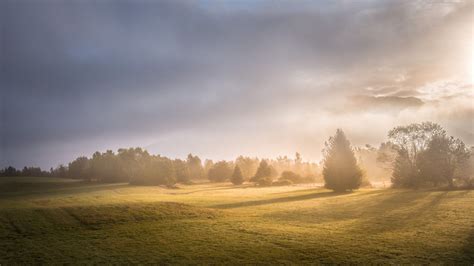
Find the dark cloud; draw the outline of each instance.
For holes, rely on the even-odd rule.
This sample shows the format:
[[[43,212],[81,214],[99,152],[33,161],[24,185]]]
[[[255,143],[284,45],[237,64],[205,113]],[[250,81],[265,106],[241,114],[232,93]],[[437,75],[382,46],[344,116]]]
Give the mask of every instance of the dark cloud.
[[[354,107],[363,110],[374,109],[379,110],[395,110],[399,111],[408,108],[416,108],[421,107],[424,103],[423,101],[415,97],[386,96],[366,96],[358,95],[360,96],[355,96],[351,98],[352,103]]]

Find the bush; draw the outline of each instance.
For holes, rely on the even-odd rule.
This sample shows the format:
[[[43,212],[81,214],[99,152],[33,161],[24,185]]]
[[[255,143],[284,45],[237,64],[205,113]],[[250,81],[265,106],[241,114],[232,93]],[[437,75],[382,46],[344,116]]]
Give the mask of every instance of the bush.
[[[273,178],[269,176],[265,177],[262,177],[256,181],[256,184],[259,186],[271,186],[273,182]]]
[[[304,179],[302,176],[291,171],[283,171],[279,179],[282,180],[287,180],[292,182],[293,183],[303,183]]]
[[[272,184],[272,186],[288,186],[293,184],[294,183],[290,180],[284,179],[279,179],[278,181],[274,181]]]

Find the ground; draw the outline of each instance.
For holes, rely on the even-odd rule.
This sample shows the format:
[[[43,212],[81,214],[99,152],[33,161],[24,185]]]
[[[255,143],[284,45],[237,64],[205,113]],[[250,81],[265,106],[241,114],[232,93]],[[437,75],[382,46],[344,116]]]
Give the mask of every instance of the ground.
[[[421,264],[432,263],[473,265],[474,261],[474,191],[395,190],[391,189],[364,189],[350,193],[334,193],[325,189],[307,186],[294,186],[259,188],[246,185],[234,186],[229,183],[213,184],[181,185],[177,190],[158,187],[132,186],[125,184],[98,184],[48,178],[16,178],[0,178],[0,264],[65,263],[150,263],[173,264],[261,264],[370,263]]]

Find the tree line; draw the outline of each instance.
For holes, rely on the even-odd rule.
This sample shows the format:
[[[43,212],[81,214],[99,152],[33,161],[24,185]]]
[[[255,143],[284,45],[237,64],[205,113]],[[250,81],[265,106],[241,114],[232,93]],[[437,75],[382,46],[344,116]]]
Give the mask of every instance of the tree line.
[[[49,176],[105,182],[125,182],[142,185],[166,185],[171,186],[177,183],[187,183],[197,180],[208,180],[212,182],[221,182],[230,181],[234,184],[239,185],[245,182],[252,182],[259,186],[284,185],[299,183],[311,183],[324,181],[326,187],[338,191],[352,190],[368,184],[367,176],[373,177],[390,178],[394,187],[409,188],[447,186],[463,186],[474,187],[473,171],[474,167],[474,147],[468,148],[461,140],[448,135],[440,125],[430,122],[425,122],[392,128],[388,133],[388,141],[383,143],[377,148],[367,145],[363,147],[352,147],[344,132],[340,129],[326,141],[323,153],[324,159],[320,164],[303,161],[299,153],[295,153],[295,158],[281,157],[271,160],[240,156],[232,161],[218,161],[206,160],[202,162],[198,156],[189,154],[185,160],[173,159],[159,155],[154,155],[141,148],[120,149],[116,152],[109,150],[105,152],[95,152],[90,158],[82,156],[65,165],[61,165],[49,171],[43,171],[38,167],[26,167],[22,170],[17,170],[11,166],[0,170],[0,176]]]
[[[125,149],[118,149],[116,153],[109,149],[105,152],[95,152],[91,157],[81,156],[66,165],[60,165],[47,171],[43,171],[38,167],[25,167],[25,169],[34,169],[35,171],[26,170],[20,171],[11,166],[0,170],[0,176],[45,176],[78,179],[89,181],[108,182],[126,182],[139,185],[173,185],[177,183],[189,183],[194,181],[207,179],[212,182],[221,182],[230,181],[235,184],[241,184],[245,182],[254,182],[260,185],[269,185],[268,179],[276,178],[280,173],[293,183],[306,183],[315,182],[321,178],[318,164],[303,161],[300,154],[296,152],[295,159],[291,159],[285,156],[274,159],[263,159],[241,156],[232,161],[223,160],[215,162],[211,160],[202,161],[198,156],[189,154],[185,160],[179,159],[172,159],[159,155],[154,155],[141,148],[129,148]],[[262,181],[266,178],[267,182]]]

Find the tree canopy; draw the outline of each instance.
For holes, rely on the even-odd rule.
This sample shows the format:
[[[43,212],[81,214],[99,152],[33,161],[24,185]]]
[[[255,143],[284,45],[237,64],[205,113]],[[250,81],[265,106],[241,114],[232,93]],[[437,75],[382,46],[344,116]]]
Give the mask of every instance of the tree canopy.
[[[437,186],[443,184],[447,184],[453,186],[455,174],[462,172],[461,166],[465,165],[470,156],[470,152],[461,140],[447,135],[446,131],[439,125],[431,122],[425,122],[417,124],[411,124],[407,126],[400,126],[390,130],[388,136],[391,142],[394,143],[397,154],[393,163],[393,168],[392,183],[397,187],[417,187],[429,185]]]

